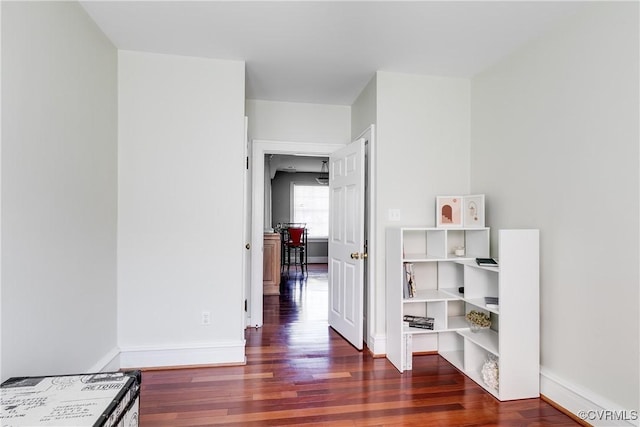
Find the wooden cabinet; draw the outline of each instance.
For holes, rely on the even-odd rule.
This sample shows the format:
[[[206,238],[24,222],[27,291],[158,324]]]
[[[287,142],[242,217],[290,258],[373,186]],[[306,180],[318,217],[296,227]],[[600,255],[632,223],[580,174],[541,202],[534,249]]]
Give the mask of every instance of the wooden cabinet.
[[[263,291],[264,295],[279,295],[281,260],[281,239],[279,233],[264,233],[264,240],[263,267]]]
[[[387,357],[401,372],[412,369],[412,353],[436,352],[500,400],[509,400],[539,397],[539,230],[499,230],[499,267],[479,267],[474,258],[489,256],[489,229],[389,228],[386,235],[387,339]],[[483,312],[491,317],[491,328],[476,332],[471,332],[464,316],[471,310]],[[420,329],[411,327],[403,321],[405,315],[433,317],[433,329]],[[406,263],[411,265],[415,281],[415,295],[406,296],[404,279]],[[498,297],[498,306],[487,306],[485,297]],[[457,247],[466,247],[465,256],[454,256]],[[497,383],[488,379],[497,377]]]

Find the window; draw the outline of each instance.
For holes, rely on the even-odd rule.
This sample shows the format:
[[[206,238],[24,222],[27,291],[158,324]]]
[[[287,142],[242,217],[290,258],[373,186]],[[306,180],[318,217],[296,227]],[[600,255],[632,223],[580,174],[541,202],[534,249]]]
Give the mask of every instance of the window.
[[[308,234],[308,238],[328,238],[329,209],[329,186],[297,184],[294,183],[292,193],[292,222],[302,222],[307,224]]]

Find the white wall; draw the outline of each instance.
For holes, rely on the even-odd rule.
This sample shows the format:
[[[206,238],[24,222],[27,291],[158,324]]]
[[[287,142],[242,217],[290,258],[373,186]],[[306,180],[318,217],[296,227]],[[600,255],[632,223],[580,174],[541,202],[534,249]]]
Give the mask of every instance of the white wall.
[[[639,235],[639,108],[638,59],[639,51],[638,4],[634,2],[608,4],[592,3],[584,11],[472,80],[472,192],[487,192],[487,220],[491,228],[532,227],[541,229],[541,339],[542,393],[569,409],[584,409],[585,401],[574,407],[556,385],[564,386],[606,409],[638,409],[639,393],[638,239]]]
[[[249,139],[256,139],[298,142],[321,143],[335,143],[342,144],[350,142],[350,107],[346,106],[267,101],[259,100],[246,100],[246,111],[249,118]]]
[[[392,226],[416,226],[435,225],[435,196],[446,194],[466,194],[469,190],[469,162],[470,84],[468,79],[436,77],[384,72],[377,72],[377,79],[377,245],[377,255],[376,294],[381,296],[377,301],[376,332],[385,330],[385,307],[384,303],[385,287],[385,259],[385,228]],[[401,210],[401,221],[393,222],[388,220],[388,210],[392,208]]]
[[[376,123],[377,117],[377,80],[375,74],[356,99],[351,107],[351,140],[355,140],[366,129],[371,125]]]
[[[103,368],[116,353],[116,246],[117,158],[117,55],[115,49],[76,2],[2,2],[2,363],[2,381],[10,376],[84,372]]]
[[[374,75],[358,96],[351,107],[351,140],[355,140],[366,129],[370,126],[376,124],[377,117],[378,113],[376,109],[377,105],[377,90],[378,86],[376,76]]]
[[[242,233],[244,142],[244,62],[119,51],[119,138],[118,257],[118,337],[122,352],[122,366],[148,366],[235,362],[244,362],[242,259],[244,243]],[[211,312],[212,325],[201,325],[201,311]]]

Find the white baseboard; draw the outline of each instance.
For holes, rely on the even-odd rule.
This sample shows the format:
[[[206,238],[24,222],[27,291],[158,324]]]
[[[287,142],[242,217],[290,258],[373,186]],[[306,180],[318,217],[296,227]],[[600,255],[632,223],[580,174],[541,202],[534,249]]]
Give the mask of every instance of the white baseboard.
[[[88,369],[85,372],[91,373],[96,372],[107,372],[116,371],[120,368],[119,363],[119,359],[120,351],[118,347],[115,347],[106,354],[93,365]]]
[[[136,347],[122,348],[120,354],[120,368],[144,368],[201,365],[242,364],[246,363],[245,352],[245,341],[209,344],[182,345],[167,347]]]
[[[324,256],[325,257],[317,256],[312,256],[314,257],[308,256],[307,259],[307,263],[310,264],[324,264],[328,263],[328,257]]]
[[[603,397],[570,384],[542,368],[540,376],[540,393],[546,397],[572,413],[578,418],[582,419],[594,426],[639,426],[638,413],[636,408],[622,408]]]
[[[382,356],[386,355],[386,335],[377,334],[379,335],[369,335],[367,339],[367,346],[369,350],[373,355],[378,356]]]

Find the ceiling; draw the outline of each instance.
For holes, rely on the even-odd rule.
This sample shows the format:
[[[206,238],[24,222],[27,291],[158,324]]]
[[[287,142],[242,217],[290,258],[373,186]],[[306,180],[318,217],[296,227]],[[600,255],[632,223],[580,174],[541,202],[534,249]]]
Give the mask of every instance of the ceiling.
[[[523,44],[541,34],[556,22],[574,13],[583,2],[522,1],[279,1],[81,1],[82,6],[118,49],[246,61],[246,98],[253,99],[343,105],[351,105],[377,70],[468,78],[488,67]]]

